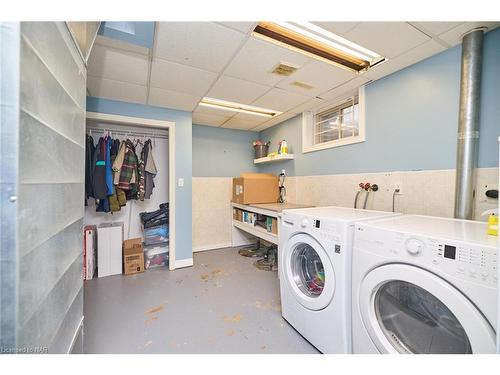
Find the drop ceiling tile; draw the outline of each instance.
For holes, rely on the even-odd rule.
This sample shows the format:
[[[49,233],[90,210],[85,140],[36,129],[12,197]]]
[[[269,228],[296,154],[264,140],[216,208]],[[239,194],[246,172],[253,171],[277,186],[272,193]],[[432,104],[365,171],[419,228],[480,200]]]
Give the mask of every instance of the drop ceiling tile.
[[[364,75],[363,76],[359,76],[333,89],[323,93],[318,96],[327,101],[335,100],[340,97],[356,90],[360,87],[367,83],[370,79]]]
[[[163,59],[184,64],[214,72],[219,72],[223,69],[240,46],[245,37],[242,33],[211,22],[159,22],[157,28],[156,45],[154,55]]]
[[[259,84],[227,76],[221,76],[207,94],[208,97],[245,104],[250,104],[255,100],[266,92],[270,90],[269,86]]]
[[[285,112],[299,105],[304,103],[310,99],[309,97],[301,95],[277,88],[274,88],[255,101],[252,105],[258,106],[263,108]]]
[[[147,57],[142,55],[98,45],[94,45],[89,58],[88,67],[88,74],[99,77],[103,77],[109,79],[141,85],[146,85],[147,83],[149,64]]]
[[[322,105],[325,101],[323,99],[317,98],[313,98],[311,99],[305,103],[298,106],[287,112],[287,114],[297,114],[301,113],[305,111],[310,111],[317,107]]]
[[[108,99],[130,102],[135,103],[146,104],[147,91],[147,87],[130,83],[106,79],[104,78],[88,75],[87,80],[87,87],[92,96]]]
[[[500,22],[466,22],[438,36],[440,40],[441,39],[452,46],[456,45],[462,42],[462,36],[467,32],[477,27],[481,27],[483,26],[488,28],[488,32],[500,26]]]
[[[202,113],[196,112],[196,110],[193,114],[192,124],[202,125],[215,126],[217,127],[221,125],[229,119],[231,117],[228,117],[213,115]]]
[[[262,41],[251,37],[231,62],[224,72],[224,75],[235,77],[265,85],[273,86],[286,77],[270,73],[279,63],[287,63],[301,68],[309,59],[305,56],[301,54],[273,44],[268,42]]]
[[[238,113],[222,125],[223,128],[230,128],[235,129],[248,130],[260,125],[269,120],[269,118],[267,117],[251,115],[242,113]]]
[[[204,96],[209,88],[217,78],[217,74],[207,71],[185,65],[166,61],[159,59],[154,59],[152,64],[151,79],[150,86],[168,90],[179,92],[196,96]]]
[[[256,26],[257,22],[217,22],[220,24],[230,28],[241,32],[246,34],[247,33],[254,29],[255,25]]]
[[[427,42],[411,50],[396,58],[387,61],[378,65],[364,73],[362,76],[371,80],[375,80],[393,73],[427,58],[444,50],[447,48],[432,39]]]
[[[280,82],[277,86],[286,90],[311,97],[318,95],[320,93],[333,88],[341,84],[350,80],[355,77],[354,73],[338,67],[319,61],[311,61],[293,74]],[[303,88],[292,84],[295,82],[304,83],[313,87],[310,89]]]
[[[411,22],[412,25],[425,32],[428,32],[436,36],[441,34],[463,23],[464,22]]]
[[[342,35],[346,33],[351,30],[361,22],[312,22],[315,24],[333,33],[338,35]]]
[[[349,32],[345,34],[345,38],[373,51],[378,53],[387,58],[393,58],[425,42],[429,37],[406,22],[362,22]]]
[[[201,96],[196,96],[153,87],[151,87],[150,90],[148,104],[158,106],[187,111],[192,111],[197,105],[201,99]]]

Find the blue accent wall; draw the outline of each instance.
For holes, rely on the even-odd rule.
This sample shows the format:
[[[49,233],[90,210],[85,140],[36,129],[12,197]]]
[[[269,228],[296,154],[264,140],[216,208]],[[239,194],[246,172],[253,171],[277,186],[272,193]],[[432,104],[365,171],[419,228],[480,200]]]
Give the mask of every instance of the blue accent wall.
[[[99,29],[98,34],[132,44],[133,44],[148,48],[152,48],[153,46],[154,31],[155,27],[155,22],[111,22],[102,22]]]
[[[282,168],[286,169],[288,175],[315,175],[429,169],[454,169],[456,164],[456,140],[457,134],[460,80],[461,46],[457,46],[374,82],[366,86],[366,142],[303,154],[301,138],[302,117],[298,116],[265,130],[260,133],[260,138],[264,141],[271,140],[273,151],[279,140],[286,139],[291,153],[295,153],[295,161],[263,166],[258,168],[260,172],[279,173]],[[484,47],[482,101],[481,109],[479,167],[498,167],[498,139],[500,129],[500,28],[486,34]]]
[[[253,163],[253,153],[252,142],[258,138],[259,134],[254,132],[239,130],[219,128],[200,125],[193,125],[193,136],[192,140],[193,146],[193,177],[233,177],[238,175],[243,172],[256,172],[257,170]]]
[[[179,178],[184,178],[184,186],[180,187],[176,186],[176,241],[175,245],[176,253],[176,260],[188,259],[192,257],[192,116],[191,112],[175,110],[159,107],[124,102],[91,97],[87,97],[87,111],[159,120],[175,122],[175,153],[176,157],[175,172],[176,173],[175,180]]]

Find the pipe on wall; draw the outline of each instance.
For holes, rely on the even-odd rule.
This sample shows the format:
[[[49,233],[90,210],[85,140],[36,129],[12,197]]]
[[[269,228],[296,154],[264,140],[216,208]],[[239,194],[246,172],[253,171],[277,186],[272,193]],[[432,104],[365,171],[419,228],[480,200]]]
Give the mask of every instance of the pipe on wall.
[[[460,88],[459,119],[457,141],[457,154],[454,217],[462,219],[473,219],[473,205],[475,181],[475,170],[477,165],[478,155],[479,127],[481,84],[483,53],[483,46],[484,28],[478,28],[470,31],[463,36],[462,45],[461,75]]]

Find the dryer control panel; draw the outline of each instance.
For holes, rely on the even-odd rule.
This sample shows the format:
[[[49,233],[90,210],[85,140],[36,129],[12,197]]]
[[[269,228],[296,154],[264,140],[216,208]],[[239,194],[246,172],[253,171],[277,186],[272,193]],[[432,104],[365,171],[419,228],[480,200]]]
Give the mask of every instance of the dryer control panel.
[[[322,243],[325,248],[333,250],[337,254],[342,254],[346,245],[345,243],[348,229],[346,224],[338,221],[325,219],[318,217],[294,215],[285,212],[282,217],[282,222],[285,229],[292,233],[295,232],[303,232],[312,235],[317,240]]]
[[[445,273],[459,278],[493,286],[498,285],[498,251],[496,247],[486,246],[459,241],[418,236],[406,233],[390,232],[368,227],[358,227],[356,231],[355,246],[367,251],[383,255],[395,260],[399,260],[430,269],[435,269],[437,273]]]

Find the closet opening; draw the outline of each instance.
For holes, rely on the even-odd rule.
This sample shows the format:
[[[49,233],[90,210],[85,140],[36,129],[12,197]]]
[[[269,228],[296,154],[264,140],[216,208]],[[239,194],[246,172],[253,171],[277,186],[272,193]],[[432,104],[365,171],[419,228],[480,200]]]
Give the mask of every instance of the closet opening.
[[[175,159],[174,138],[175,126],[174,122],[91,112],[86,113],[85,199],[84,220],[84,278],[88,279],[120,274],[128,275],[156,268],[175,270]],[[142,250],[134,251],[135,246],[142,246]],[[130,245],[130,252],[126,250]]]

